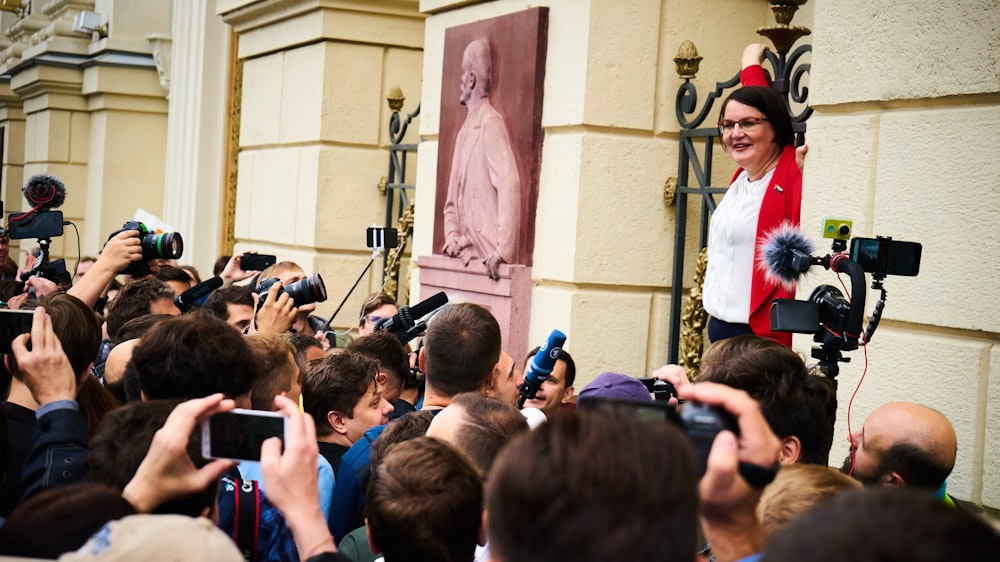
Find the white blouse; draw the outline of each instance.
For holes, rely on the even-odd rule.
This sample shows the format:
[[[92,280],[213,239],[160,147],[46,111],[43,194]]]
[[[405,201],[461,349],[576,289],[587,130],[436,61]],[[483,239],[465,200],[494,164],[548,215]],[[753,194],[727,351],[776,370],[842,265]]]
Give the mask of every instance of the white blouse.
[[[749,323],[751,283],[755,268],[754,259],[758,219],[763,198],[774,172],[773,168],[757,181],[750,181],[746,170],[742,171],[727,191],[711,218],[708,248],[708,261],[703,290],[703,306],[712,317],[731,323]]]

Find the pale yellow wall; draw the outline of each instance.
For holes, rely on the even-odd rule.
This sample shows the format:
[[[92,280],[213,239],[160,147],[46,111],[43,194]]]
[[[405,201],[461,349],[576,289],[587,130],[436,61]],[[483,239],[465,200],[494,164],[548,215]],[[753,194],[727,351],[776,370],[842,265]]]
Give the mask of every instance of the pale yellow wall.
[[[1000,431],[1000,359],[995,351],[1000,325],[996,223],[1000,220],[1000,171],[994,127],[1000,120],[1000,2],[967,0],[944,4],[927,1],[852,0],[806,4],[792,23],[813,28],[809,100],[817,113],[810,119],[802,223],[817,240],[823,215],[852,217],[856,236],[881,234],[924,243],[924,258],[920,277],[888,279],[889,299],[882,325],[869,348],[869,371],[851,412],[855,428],[875,406],[893,400],[913,400],[941,409],[957,427],[961,451],[949,488],[957,497],[1000,507],[1000,448],[995,437]],[[543,123],[545,133],[536,228],[530,340],[539,342],[553,327],[564,330],[580,371],[579,387],[605,369],[643,376],[666,358],[674,209],[663,204],[660,191],[664,178],[677,174],[677,122],[673,112],[679,80],[672,60],[681,41],[691,39],[705,58],[695,82],[702,102],[717,82],[735,74],[744,45],[761,39],[754,29],[774,23],[766,2],[751,0],[704,1],[477,1],[423,0],[420,9],[428,14],[425,59],[417,224],[433,223],[444,31],[450,27],[539,5],[550,6]],[[847,403],[866,363],[860,349],[841,368],[839,397],[841,405],[832,462],[839,463],[846,451]],[[725,185],[734,166],[723,152],[715,153],[715,185]],[[830,272],[816,271],[798,292],[804,299],[816,283],[839,284]],[[431,253],[431,228],[420,229],[414,255]],[[796,335],[796,348],[808,356],[811,338]],[[705,124],[714,122],[717,106]]]
[[[385,198],[377,192],[378,179],[386,174],[389,113],[385,99],[393,86],[400,86],[411,99],[404,111],[413,111],[419,98],[423,39],[423,17],[416,12],[416,2],[344,2],[324,10],[310,2],[274,3],[226,0],[217,2],[217,10],[239,35],[239,56],[243,61],[243,87],[236,225],[237,251],[252,248],[297,262],[307,271],[322,274],[330,299],[318,307],[319,315],[329,316],[364,269],[371,255],[365,246],[365,229],[372,224],[385,222]],[[363,299],[381,284],[380,263],[367,275],[334,323],[339,329],[353,327]]]
[[[578,389],[602,371],[613,370],[641,377],[663,363],[667,354],[667,327],[675,210],[663,204],[663,181],[677,174],[677,128],[673,100],[679,83],[672,59],[684,38],[696,42],[706,59],[696,84],[703,92],[736,73],[743,46],[755,38],[754,27],[768,23],[767,4],[745,0],[717,2],[579,0],[466,2],[422,1],[421,10],[429,12],[426,36],[420,158],[421,172],[418,181],[417,225],[433,223],[444,32],[447,28],[540,5],[550,7],[542,124],[545,133],[538,201],[529,342],[540,342],[555,327],[568,334],[567,347],[578,363]],[[431,253],[432,228],[419,229],[413,255]],[[688,233],[689,255],[694,256],[698,237],[692,221]],[[733,166],[721,152],[716,156],[724,169]],[[693,273],[693,256],[686,270]]]
[[[913,400],[937,408],[953,422],[959,435],[959,457],[948,487],[955,495],[994,507],[1000,506],[1000,448],[996,444],[1000,429],[1000,373],[996,350],[1000,332],[1000,262],[992,258],[1000,251],[996,225],[1000,217],[1000,161],[995,157],[1000,146],[994,131],[1000,115],[1000,1],[961,0],[944,4],[920,0],[892,1],[850,0],[815,4],[811,102],[817,113],[809,123],[810,151],[805,172],[802,225],[816,233],[823,214],[853,217],[857,236],[885,235],[923,243],[922,270],[917,278],[890,277],[885,283],[889,293],[884,319],[869,349],[870,366],[851,413],[855,429],[872,409],[890,400]],[[837,462],[846,454],[846,400],[860,378],[866,361],[858,351],[841,370],[838,432],[832,457]],[[812,274],[814,282],[835,283],[831,274]],[[805,350],[808,340],[796,339],[797,347]],[[869,291],[869,311],[877,296]]]
[[[24,203],[16,184],[37,173],[56,174],[66,185],[67,197],[61,211],[80,228],[80,246],[83,254],[94,254],[101,248],[109,233],[131,217],[137,206],[155,212],[162,212],[166,114],[167,104],[142,35],[148,31],[169,30],[169,0],[158,0],[142,4],[109,1],[95,2],[55,1],[33,6],[24,16],[4,14],[6,39],[0,59],[4,74],[10,74],[9,94],[0,95],[0,109],[8,128],[5,151],[5,177],[4,202],[9,212],[23,209]],[[70,21],[82,8],[100,11],[103,22],[113,17],[117,23],[109,28],[109,36],[98,39],[71,31]],[[65,235],[52,241],[52,257],[66,257],[71,268],[77,254],[77,233],[68,227]],[[109,48],[116,50],[120,65],[103,62]],[[55,66],[47,59],[67,53],[72,54]],[[34,240],[20,242],[22,252],[35,245]],[[87,57],[94,57],[89,64],[82,64]]]

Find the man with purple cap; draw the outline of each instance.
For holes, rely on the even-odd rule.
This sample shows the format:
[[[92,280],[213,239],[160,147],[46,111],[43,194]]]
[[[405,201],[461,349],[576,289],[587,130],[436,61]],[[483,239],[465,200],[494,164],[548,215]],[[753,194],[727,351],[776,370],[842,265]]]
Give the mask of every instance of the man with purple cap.
[[[598,376],[581,390],[578,395],[578,401],[590,398],[607,398],[629,400],[651,401],[652,398],[649,391],[643,383],[637,379],[627,375],[611,372],[605,372]]]

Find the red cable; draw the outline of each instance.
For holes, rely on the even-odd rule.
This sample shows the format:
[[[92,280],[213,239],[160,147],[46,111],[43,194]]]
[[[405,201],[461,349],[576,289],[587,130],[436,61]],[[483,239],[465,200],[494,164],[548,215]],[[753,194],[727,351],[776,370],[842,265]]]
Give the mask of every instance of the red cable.
[[[852,476],[855,469],[855,452],[856,448],[851,427],[851,411],[854,400],[866,375],[869,365],[869,360],[867,352],[867,341],[862,346],[864,351],[865,363],[864,369],[862,375],[857,384],[850,398],[847,411],[847,428],[849,433],[850,453],[851,465],[848,475]]]

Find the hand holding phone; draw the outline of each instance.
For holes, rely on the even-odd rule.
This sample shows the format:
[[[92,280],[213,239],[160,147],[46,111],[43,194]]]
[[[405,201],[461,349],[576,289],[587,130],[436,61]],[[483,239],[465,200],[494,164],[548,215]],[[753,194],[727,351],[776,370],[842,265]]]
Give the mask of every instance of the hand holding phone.
[[[245,271],[262,271],[276,263],[276,255],[262,254],[244,253],[240,259],[240,268]]]
[[[33,314],[33,310],[0,309],[0,353],[11,353],[11,343],[18,335],[31,332]]]
[[[222,394],[216,394],[208,397],[186,401],[176,406],[161,429],[156,432],[147,454],[133,477],[126,486],[122,495],[141,513],[148,513],[164,502],[200,491],[219,479],[223,473],[232,466],[231,462],[219,460],[210,463],[199,469],[195,468],[187,452],[188,443],[197,423],[217,413],[232,410],[235,404],[232,400],[224,399]]]
[[[264,441],[272,437],[279,437],[283,442],[286,438],[286,415],[275,412],[240,409],[235,409],[231,411],[217,414],[201,421],[202,443],[202,455],[207,458],[237,461],[261,461],[261,446]]]

